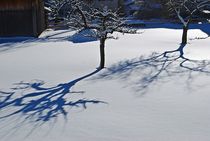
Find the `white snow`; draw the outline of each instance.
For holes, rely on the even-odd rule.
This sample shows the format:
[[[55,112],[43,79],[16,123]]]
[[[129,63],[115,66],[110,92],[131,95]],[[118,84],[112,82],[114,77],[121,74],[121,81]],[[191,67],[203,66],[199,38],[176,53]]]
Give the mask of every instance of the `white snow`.
[[[208,10],[204,10],[201,12],[207,13],[205,14],[210,14],[210,11]]]
[[[85,141],[188,141],[206,141],[210,140],[210,99],[209,88],[210,77],[208,72],[200,72],[188,71],[179,67],[180,58],[167,68],[169,72],[164,71],[159,75],[155,81],[150,84],[145,89],[140,86],[147,84],[146,78],[157,73],[153,66],[145,65],[142,68],[140,62],[134,62],[150,58],[153,52],[160,53],[176,49],[180,46],[182,30],[162,27],[157,28],[145,28],[143,34],[137,34],[133,35],[115,33],[119,40],[108,40],[106,43],[106,68],[99,72],[84,79],[82,77],[95,71],[99,64],[99,41],[80,43],[72,43],[70,38],[75,32],[65,31],[50,31],[46,32],[38,39],[29,39],[25,38],[19,42],[9,42],[0,38],[0,92],[0,117],[14,113],[14,115],[0,119],[0,141],[6,141]],[[201,30],[193,28],[189,33],[189,42],[184,49],[184,56],[190,59],[199,61],[206,60],[206,62],[210,61],[210,43],[209,32],[205,33]],[[46,115],[48,111],[56,108],[56,104],[62,106],[67,113],[66,118],[62,112],[62,108],[51,117]],[[78,100],[86,100],[86,110],[82,104],[62,105],[62,102],[78,102]],[[63,90],[70,85],[70,93],[66,93],[61,99],[57,98],[62,94],[60,87]],[[47,95],[49,101],[40,100],[35,103],[36,107],[31,103]],[[199,62],[185,64],[191,67],[195,67]],[[2,92],[16,92],[10,97],[5,97],[9,95]],[[98,103],[88,103],[88,99],[98,101]],[[202,68],[210,71],[208,64]],[[29,94],[35,92],[40,92],[38,96]],[[28,88],[24,88],[23,83],[27,83]],[[125,69],[118,63],[125,64]],[[50,118],[45,121],[42,116]],[[75,84],[73,80],[80,78]],[[38,90],[28,89],[31,87],[36,88]],[[16,102],[10,104],[14,98]],[[109,72],[116,69],[118,72]],[[14,85],[21,82],[23,85]],[[209,25],[206,25],[206,29],[209,29]],[[149,63],[159,64],[152,61]],[[16,87],[21,89],[10,89]],[[39,89],[37,88],[50,88],[48,89]],[[177,51],[173,55],[177,56]],[[28,98],[23,98],[26,94]],[[50,95],[54,96],[50,100]]]

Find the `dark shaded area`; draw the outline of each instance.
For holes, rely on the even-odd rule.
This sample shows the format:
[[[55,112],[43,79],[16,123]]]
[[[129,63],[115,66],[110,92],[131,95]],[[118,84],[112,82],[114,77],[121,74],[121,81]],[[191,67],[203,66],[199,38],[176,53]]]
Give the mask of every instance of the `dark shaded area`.
[[[68,41],[72,41],[74,43],[82,43],[96,41],[98,40],[97,35],[97,34],[94,30],[88,29],[83,29],[85,30],[81,30],[81,31],[76,33],[68,39],[70,40]]]
[[[16,37],[14,38],[0,38],[0,53],[1,53],[12,50],[22,48],[29,47],[28,43],[34,43],[39,41],[39,39],[36,39],[32,37]]]
[[[35,38],[31,37],[15,37],[11,38],[7,37],[9,38],[0,38],[0,45],[3,44],[8,43],[8,44],[12,43],[10,44],[14,43],[18,43],[22,42],[23,43],[27,41],[31,41],[33,38],[35,41]]]
[[[194,60],[186,57],[185,54],[184,50],[186,46],[184,45],[180,45],[177,49],[168,51],[166,51],[160,54],[158,53],[152,53],[151,55],[147,56],[141,56],[138,58],[122,61],[109,67],[105,72],[94,78],[95,79],[117,79],[122,80],[126,82],[130,80],[129,79],[132,76],[136,76],[136,78],[135,82],[132,82],[129,87],[132,87],[132,85],[137,92],[145,93],[148,89],[150,86],[154,86],[158,82],[166,82],[169,80],[173,80],[174,75],[175,76],[179,76],[183,78],[180,79],[186,79],[187,83],[185,84],[189,85],[192,81],[194,74],[204,74],[208,76],[210,75],[210,61],[208,60]]]
[[[55,33],[47,35],[48,36],[38,38],[22,36],[21,38],[21,36],[17,37],[0,37],[0,48],[5,47],[11,47],[16,45],[17,44],[23,44],[23,45],[27,43],[32,43],[37,42],[37,43],[53,41],[60,41],[65,40],[63,41],[70,40],[68,39],[72,36],[68,36],[56,37],[56,36],[68,33],[74,31],[70,29],[68,30],[64,30],[59,32],[55,32]]]
[[[1,19],[0,26],[0,36],[3,37],[22,36],[29,36],[38,37],[38,35],[42,33],[41,32],[45,30],[46,26],[45,20],[44,5],[43,1],[41,0],[1,0],[0,3],[0,21]]]
[[[29,45],[26,44],[28,43],[37,43],[54,42],[69,41],[75,43],[83,43],[97,41],[96,33],[92,30],[84,30],[77,32],[76,32],[72,35],[64,35],[73,32],[73,30],[69,29],[70,30],[65,30],[58,32],[56,32],[52,34],[46,35],[48,36],[38,38],[28,37],[8,37],[0,38],[0,52],[8,51],[9,50],[18,48],[22,48]],[[59,36],[61,37],[58,37]]]
[[[80,93],[85,93],[82,91],[72,91],[72,87],[76,85],[79,82],[95,74],[101,70],[97,70],[93,72],[81,77],[66,83],[61,83],[53,87],[47,88],[43,86],[45,82],[38,81],[31,83],[22,82],[15,84],[16,86],[15,88],[11,88],[11,92],[6,92],[0,91],[0,103],[1,115],[0,120],[11,117],[15,116],[19,116],[23,117],[26,121],[38,123],[44,123],[56,118],[62,115],[67,119],[68,109],[75,107],[86,109],[88,104],[92,104],[107,103],[105,102],[93,99],[88,99],[84,98],[75,100],[70,97]],[[11,112],[6,109],[13,109]],[[1,111],[8,111],[4,112]]]
[[[31,15],[32,10],[28,10],[29,9],[25,10],[18,10],[14,11],[10,10],[11,11],[0,11],[0,20],[1,18],[0,27],[0,35],[1,37],[10,36],[15,36],[19,35],[26,36],[33,36],[33,28],[32,17],[32,13]]]
[[[0,53],[21,48],[30,47],[37,44],[31,44],[34,43],[38,43],[55,42],[70,41],[71,36],[67,36],[57,37],[56,36],[71,32],[73,31],[71,30],[65,30],[63,31],[54,33],[49,35],[45,37],[36,38],[32,37],[7,37],[1,38],[0,36]]]

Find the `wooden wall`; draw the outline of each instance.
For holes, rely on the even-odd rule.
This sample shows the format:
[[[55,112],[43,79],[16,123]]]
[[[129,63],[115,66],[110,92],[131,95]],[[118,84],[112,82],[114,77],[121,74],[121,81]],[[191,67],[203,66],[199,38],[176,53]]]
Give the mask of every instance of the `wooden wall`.
[[[0,36],[33,36],[37,37],[45,28],[44,11],[44,4],[42,0],[0,0]]]
[[[22,10],[27,9],[31,9],[31,2],[33,1],[29,0],[0,0],[0,9],[3,10],[11,10],[11,9],[13,10],[24,9]]]

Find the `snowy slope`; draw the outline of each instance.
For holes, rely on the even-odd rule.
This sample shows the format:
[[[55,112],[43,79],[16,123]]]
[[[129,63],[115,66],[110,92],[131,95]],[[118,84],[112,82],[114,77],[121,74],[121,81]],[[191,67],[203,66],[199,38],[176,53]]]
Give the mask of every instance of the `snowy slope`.
[[[144,29],[143,34],[131,35],[123,35],[116,33],[119,38],[118,40],[108,40],[106,46],[106,68],[99,72],[95,71],[99,64],[99,42],[97,41],[78,43],[72,43],[70,39],[73,33],[68,31],[49,31],[45,33],[38,39],[24,39],[19,42],[8,42],[7,39],[1,39],[0,50],[0,88],[1,92],[0,99],[0,141],[59,141],[85,141],[173,141],[206,141],[210,140],[210,96],[209,92],[210,72],[210,45],[210,38],[207,38],[209,33],[195,28],[189,31],[189,43],[183,49],[184,53],[180,57],[180,52],[174,51],[179,48],[182,30],[178,28],[169,28],[165,26]],[[162,55],[165,51],[173,51],[167,53],[168,58]],[[184,67],[180,65],[186,57],[188,60],[184,63]]]

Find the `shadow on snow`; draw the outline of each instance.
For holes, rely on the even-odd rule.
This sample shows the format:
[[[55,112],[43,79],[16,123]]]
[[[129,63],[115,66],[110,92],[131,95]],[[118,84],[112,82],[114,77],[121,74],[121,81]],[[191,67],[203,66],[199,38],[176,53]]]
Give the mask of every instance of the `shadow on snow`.
[[[195,60],[186,57],[184,51],[185,45],[180,45],[177,49],[169,51],[166,51],[160,54],[158,53],[152,53],[151,55],[147,56],[141,56],[138,58],[122,61],[109,67],[106,71],[93,78],[94,80],[101,79],[118,79],[126,81],[124,82],[129,82],[129,80],[135,78],[135,80],[129,84],[129,88],[130,87],[134,86],[134,88],[137,92],[141,92],[143,95],[147,91],[149,87],[153,86],[158,83],[156,82],[166,82],[169,80],[174,80],[172,79],[174,76],[181,75],[179,76],[184,78],[182,78],[183,80],[186,76],[187,84],[189,87],[191,82],[192,84],[193,77],[195,74],[199,74],[201,73],[206,75],[210,75],[210,61],[204,60],[203,61]],[[132,77],[136,75],[136,78]]]
[[[0,120],[4,120],[4,119],[12,117],[17,116],[23,117],[24,121],[28,121],[32,123],[37,123],[37,125],[40,125],[57,118],[60,116],[67,118],[68,110],[70,108],[77,107],[82,109],[86,109],[88,104],[92,104],[107,103],[102,101],[94,99],[85,99],[87,98],[78,99],[74,97],[74,94],[81,93],[85,93],[82,91],[76,92],[72,91],[72,87],[76,85],[79,82],[95,74],[101,70],[97,70],[93,72],[81,77],[66,83],[62,83],[55,86],[47,88],[43,86],[44,82],[40,81],[40,82],[27,83],[23,82],[17,83],[15,88],[11,88],[11,92],[6,92],[0,91]]]
[[[95,31],[91,30],[84,30],[76,32],[77,31],[68,30],[65,30],[61,31],[57,31],[54,33],[49,33],[48,35],[39,37],[40,38],[26,37],[16,37],[0,38],[0,53],[1,53],[12,50],[22,48],[31,47],[38,44],[38,43],[55,42],[59,42],[68,41],[74,43],[84,43],[97,41],[96,35]]]

